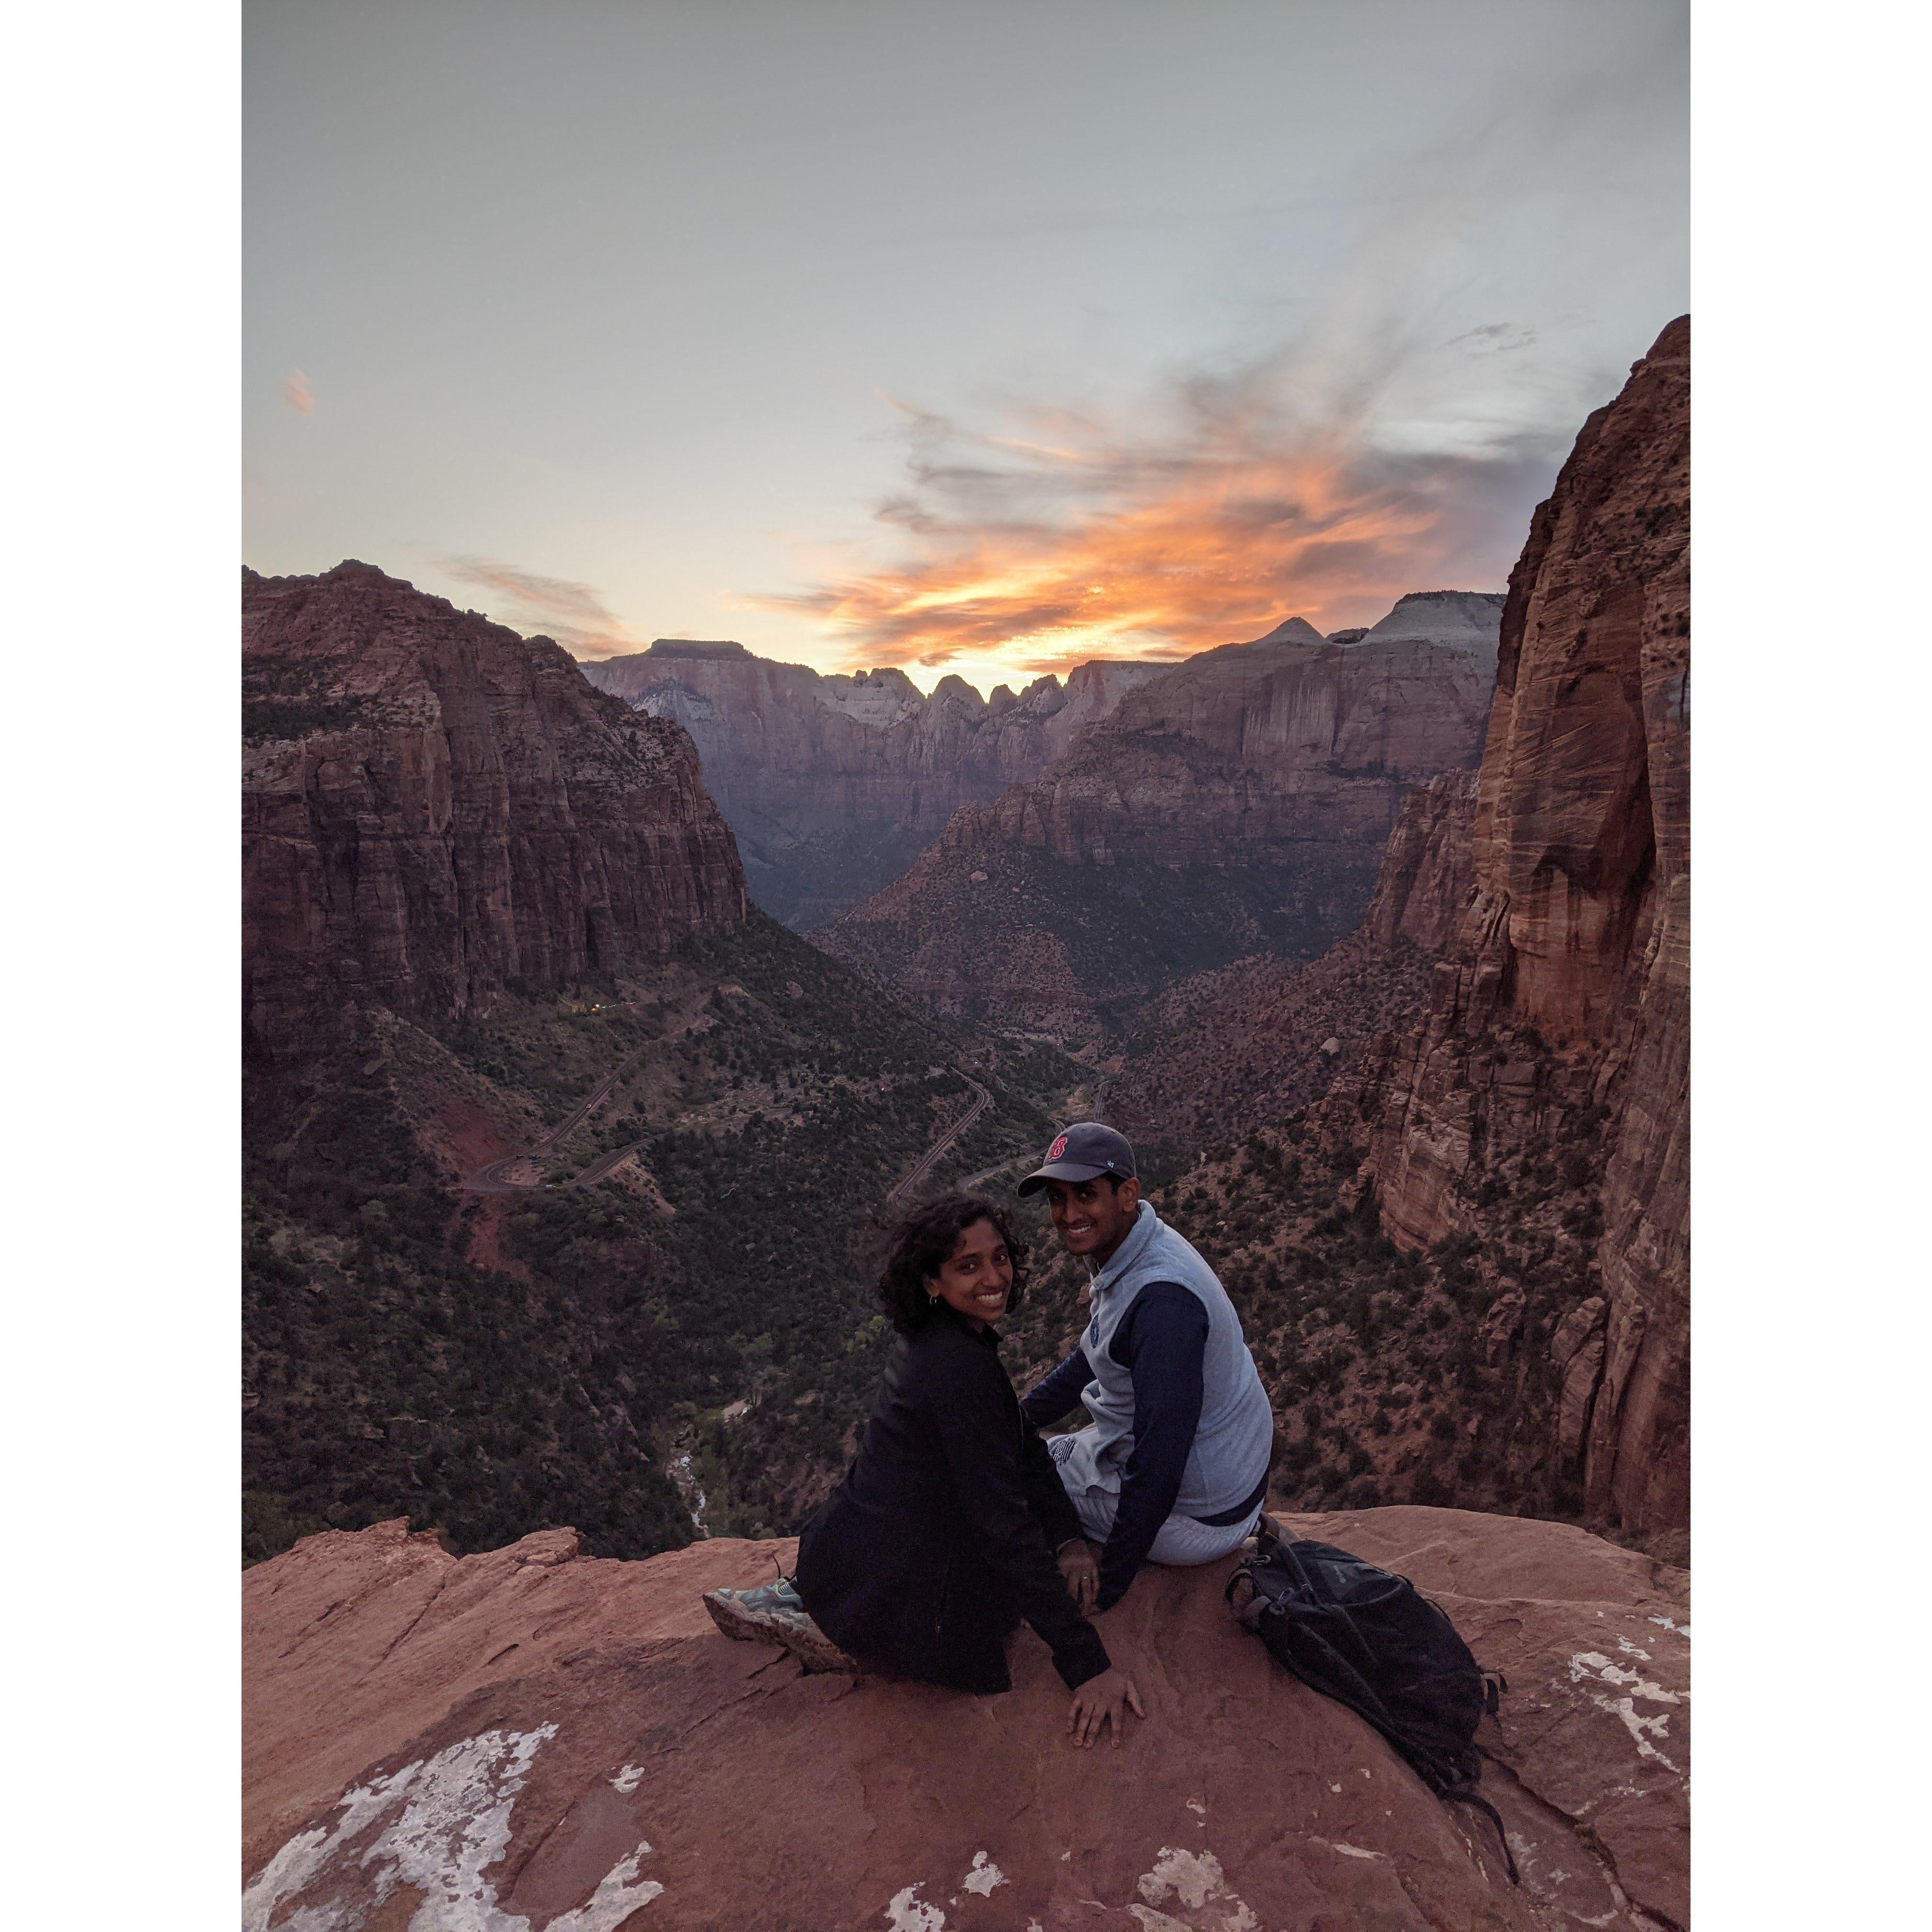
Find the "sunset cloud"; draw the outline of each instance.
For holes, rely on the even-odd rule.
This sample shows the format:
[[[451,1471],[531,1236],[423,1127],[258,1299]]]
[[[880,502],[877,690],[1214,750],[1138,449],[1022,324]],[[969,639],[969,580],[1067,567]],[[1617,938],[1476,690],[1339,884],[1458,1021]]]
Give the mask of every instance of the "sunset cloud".
[[[1529,508],[1547,488],[1562,445],[1538,431],[1396,421],[1396,377],[1310,385],[1305,361],[1280,358],[1225,376],[1182,380],[1150,412],[1154,427],[1130,428],[1088,413],[1018,406],[995,431],[981,431],[902,404],[908,485],[878,505],[874,516],[896,555],[875,567],[829,571],[815,587],[743,600],[809,618],[856,663],[956,670],[981,685],[1062,670],[1094,656],[1169,658],[1265,632],[1285,616],[1299,614],[1324,630],[1375,621],[1406,590],[1500,588],[1522,540]],[[1459,346],[1462,356],[1514,345],[1515,331],[1502,324]]]
[[[607,608],[592,587],[580,582],[551,578],[490,560],[472,556],[446,556],[439,560],[443,570],[458,580],[495,592],[500,620],[526,633],[548,635],[578,658],[598,658],[640,650],[649,641],[636,635]]]
[[[310,380],[302,370],[296,368],[285,377],[280,388],[281,399],[287,406],[306,416],[312,416],[314,411],[315,400]]]

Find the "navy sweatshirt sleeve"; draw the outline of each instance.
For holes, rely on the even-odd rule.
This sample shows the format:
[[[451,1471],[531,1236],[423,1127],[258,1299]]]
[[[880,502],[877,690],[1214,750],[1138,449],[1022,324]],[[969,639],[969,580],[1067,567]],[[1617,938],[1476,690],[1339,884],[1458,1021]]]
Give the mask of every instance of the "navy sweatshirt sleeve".
[[[1078,1346],[1030,1390],[1021,1402],[1022,1414],[1030,1426],[1038,1429],[1057,1420],[1079,1405],[1082,1392],[1094,1376],[1083,1347]]]
[[[1107,1610],[1125,1593],[1174,1503],[1198,1425],[1203,1400],[1204,1350],[1210,1329],[1207,1311],[1198,1298],[1177,1283],[1156,1283],[1144,1288],[1109,1344],[1112,1357],[1130,1371],[1134,1396],[1134,1447],[1124,1468],[1116,1519],[1100,1559],[1098,1609]]]

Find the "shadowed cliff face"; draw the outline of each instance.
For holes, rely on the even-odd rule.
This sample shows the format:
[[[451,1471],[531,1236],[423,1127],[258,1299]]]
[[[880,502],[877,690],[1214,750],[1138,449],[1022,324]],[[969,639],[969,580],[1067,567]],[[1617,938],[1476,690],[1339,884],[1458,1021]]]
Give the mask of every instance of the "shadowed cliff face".
[[[746,910],[743,878],[730,832],[703,788],[692,742],[677,725],[634,713],[586,688],[566,653],[547,640],[530,640],[352,562],[317,578],[266,580],[244,572],[243,604],[244,970],[248,1025],[256,1044],[289,1052],[314,1044],[350,1002],[434,1020],[474,1015],[506,986],[543,990],[635,969],[691,934],[742,925]]]
[[[1128,696],[1040,778],[958,814],[906,878],[816,935],[830,952],[947,1012],[1073,1032],[1126,1022],[1174,980],[1260,952],[1312,957],[1350,929],[1363,914],[1405,796],[1419,784],[1476,762],[1490,684],[1474,655],[1426,642],[1333,646],[1304,624],[1289,623],[1264,640],[1204,653]]]
[[[1610,1110],[1610,1150],[1603,1179],[1602,1288],[1558,1334],[1565,1384],[1558,1453],[1580,1462],[1587,1510],[1640,1533],[1688,1523],[1689,323],[1685,317],[1666,328],[1615,402],[1591,418],[1533,526],[1510,585],[1469,853],[1474,889],[1456,934],[1436,969],[1428,1014],[1330,1103],[1376,1122],[1368,1160],[1389,1232],[1405,1244],[1425,1244],[1480,1224],[1480,1184],[1569,1140],[1585,1115]]]
[[[988,700],[957,676],[943,679],[928,698],[897,668],[836,676],[758,657],[735,643],[659,639],[647,652],[580,666],[585,678],[645,713],[675,719],[689,731],[701,757],[704,783],[738,837],[753,898],[765,910],[801,931],[833,918],[902,872],[962,806],[992,800],[1007,785],[1034,777],[1066,750],[1076,730],[1109,712],[1122,695],[1160,674],[1160,664],[1096,662],[1077,668],[1066,682],[1042,676],[1018,695],[1003,686]]]

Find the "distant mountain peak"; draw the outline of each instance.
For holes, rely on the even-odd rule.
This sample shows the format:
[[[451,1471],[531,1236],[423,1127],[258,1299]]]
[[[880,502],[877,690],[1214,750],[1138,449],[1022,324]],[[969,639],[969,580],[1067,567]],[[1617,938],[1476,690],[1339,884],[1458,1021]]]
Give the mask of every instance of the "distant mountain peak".
[[[1294,616],[1285,620],[1265,636],[1250,641],[1260,644],[1282,643],[1322,644],[1328,641],[1317,629],[1301,616]]]
[[[1391,610],[1360,637],[1362,644],[1424,641],[1472,653],[1486,668],[1494,668],[1505,595],[1501,592],[1443,590],[1406,593],[1399,598]]]

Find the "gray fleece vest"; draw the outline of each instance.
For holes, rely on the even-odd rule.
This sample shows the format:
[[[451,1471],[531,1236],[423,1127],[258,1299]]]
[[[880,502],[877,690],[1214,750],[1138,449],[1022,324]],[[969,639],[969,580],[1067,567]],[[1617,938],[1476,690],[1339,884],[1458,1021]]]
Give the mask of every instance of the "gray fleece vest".
[[[1142,1202],[1135,1226],[1090,1285],[1092,1316],[1082,1342],[1094,1376],[1081,1398],[1094,1424],[1081,1431],[1061,1474],[1069,1488],[1096,1486],[1118,1492],[1133,1445],[1133,1394],[1130,1372],[1108,1353],[1112,1338],[1144,1288],[1158,1282],[1178,1283],[1194,1294],[1208,1312],[1209,1330],[1204,1348],[1202,1412],[1174,1506],[1175,1513],[1198,1517],[1216,1515],[1238,1506],[1259,1485],[1268,1468],[1274,1428],[1270,1403],[1242,1334],[1238,1317],[1217,1277],[1192,1246]]]

